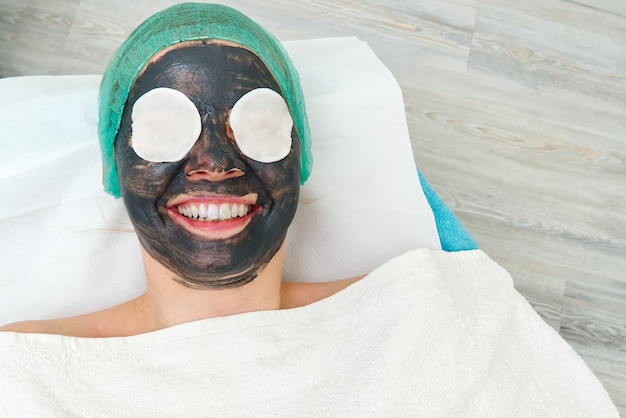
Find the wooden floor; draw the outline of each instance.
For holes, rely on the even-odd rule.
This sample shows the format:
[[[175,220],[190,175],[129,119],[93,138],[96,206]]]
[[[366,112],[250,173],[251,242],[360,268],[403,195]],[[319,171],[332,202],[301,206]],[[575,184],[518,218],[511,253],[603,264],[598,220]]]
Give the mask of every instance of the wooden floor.
[[[284,40],[356,35],[369,44],[395,75],[403,89],[415,159],[424,174],[485,251],[513,274],[517,287],[545,319],[576,349],[605,385],[623,416],[626,412],[626,18],[563,0],[422,0],[418,1],[342,0],[234,0],[227,3],[251,16]],[[0,0],[0,77],[31,74],[75,74],[100,73],[108,57],[130,30],[148,15],[174,2],[141,0]]]

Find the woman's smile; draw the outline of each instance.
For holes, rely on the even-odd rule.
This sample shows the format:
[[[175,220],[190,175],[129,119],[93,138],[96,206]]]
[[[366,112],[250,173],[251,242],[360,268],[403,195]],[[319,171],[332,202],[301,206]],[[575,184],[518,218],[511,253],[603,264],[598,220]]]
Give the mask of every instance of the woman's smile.
[[[167,214],[172,220],[191,233],[209,239],[226,239],[243,231],[258,212],[262,210],[257,203],[258,194],[252,193],[245,196],[222,196],[218,195],[206,196],[179,196],[167,205]]]

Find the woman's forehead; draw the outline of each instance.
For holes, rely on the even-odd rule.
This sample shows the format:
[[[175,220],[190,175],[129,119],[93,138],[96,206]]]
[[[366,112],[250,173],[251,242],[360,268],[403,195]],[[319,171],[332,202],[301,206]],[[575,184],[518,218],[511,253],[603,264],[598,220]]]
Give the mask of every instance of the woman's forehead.
[[[186,65],[193,65],[197,67],[192,70],[196,71],[201,68],[205,67],[217,70],[228,71],[257,72],[261,74],[269,74],[274,78],[270,69],[257,54],[248,48],[236,43],[220,40],[206,40],[204,41],[187,41],[172,45],[160,51],[149,60],[137,78],[138,79],[147,72],[152,72],[156,69],[161,71],[171,66],[180,68]]]
[[[170,87],[180,89],[200,91],[209,87],[220,90],[246,90],[260,86],[271,87],[280,92],[279,86],[270,70],[258,56],[248,49],[236,44],[224,41],[214,42],[196,42],[177,44],[164,50],[151,59],[144,70],[135,81],[131,95],[136,97],[155,87]],[[218,93],[216,90],[210,93]]]
[[[248,50],[252,52],[250,49],[245,46],[238,43],[220,39],[205,39],[203,40],[191,40],[178,42],[168,46],[155,53],[147,62],[146,66],[152,62],[158,60],[160,57],[173,50],[184,48],[192,46],[211,45],[224,45]]]

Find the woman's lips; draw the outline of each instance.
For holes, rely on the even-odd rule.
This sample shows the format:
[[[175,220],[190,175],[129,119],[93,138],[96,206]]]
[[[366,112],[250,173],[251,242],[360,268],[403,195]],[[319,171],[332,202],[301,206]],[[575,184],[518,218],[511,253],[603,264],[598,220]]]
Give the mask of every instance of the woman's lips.
[[[249,194],[244,196],[191,196],[181,195],[171,201],[167,206],[167,213],[175,222],[191,233],[210,239],[225,239],[240,233],[248,225],[252,218],[261,208],[256,202],[257,194]]]

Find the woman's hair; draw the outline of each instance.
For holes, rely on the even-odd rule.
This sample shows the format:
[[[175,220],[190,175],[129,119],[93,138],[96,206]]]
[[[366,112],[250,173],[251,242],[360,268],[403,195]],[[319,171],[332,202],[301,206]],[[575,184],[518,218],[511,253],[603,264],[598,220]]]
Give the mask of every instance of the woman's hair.
[[[185,3],[173,6],[158,13],[145,20],[127,39],[118,49],[109,62],[103,74],[99,94],[99,114],[98,129],[103,165],[103,183],[105,191],[116,197],[120,197],[120,191],[114,153],[114,143],[119,129],[124,108],[133,84],[152,57],[158,52],[174,44],[188,41],[215,40],[225,40],[241,45],[252,51],[265,63],[276,79],[281,88],[293,119],[295,128],[301,143],[301,170],[300,181],[302,185],[309,177],[312,165],[310,142],[310,134],[303,95],[297,70],[281,44],[274,36],[242,13],[223,5],[196,3]]]

